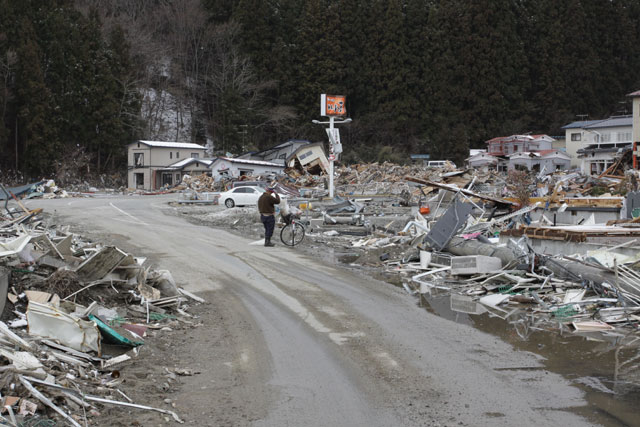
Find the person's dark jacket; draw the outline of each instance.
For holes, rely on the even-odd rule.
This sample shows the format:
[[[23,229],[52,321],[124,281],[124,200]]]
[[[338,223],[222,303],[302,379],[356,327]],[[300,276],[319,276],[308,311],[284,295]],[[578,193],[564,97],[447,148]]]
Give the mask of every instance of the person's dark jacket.
[[[258,201],[258,206],[259,212],[263,215],[273,215],[275,212],[275,205],[280,203],[280,198],[277,193],[265,192],[260,197]]]

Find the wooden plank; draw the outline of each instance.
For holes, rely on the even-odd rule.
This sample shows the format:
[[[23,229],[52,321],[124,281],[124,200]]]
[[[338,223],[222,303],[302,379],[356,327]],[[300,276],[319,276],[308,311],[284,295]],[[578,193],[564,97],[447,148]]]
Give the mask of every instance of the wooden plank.
[[[12,192],[7,190],[12,197],[20,207],[26,214],[29,214],[30,212],[20,201]]]

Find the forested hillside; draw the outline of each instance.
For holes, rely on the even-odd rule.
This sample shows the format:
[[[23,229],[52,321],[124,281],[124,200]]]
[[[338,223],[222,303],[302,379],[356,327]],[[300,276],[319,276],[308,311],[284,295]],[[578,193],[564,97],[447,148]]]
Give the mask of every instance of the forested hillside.
[[[347,94],[351,124],[341,127],[346,161],[405,160],[410,152],[430,153],[433,158],[464,159],[470,147],[483,147],[483,141],[495,136],[527,131],[558,134],[560,126],[583,114],[595,119],[629,110],[624,94],[640,88],[640,3],[636,0],[404,0],[40,0],[0,0],[0,167],[20,170],[33,176],[54,172],[65,159],[88,154],[93,173],[125,167],[125,145],[137,138],[177,140],[213,144],[215,150],[234,153],[269,146],[289,138],[326,139],[323,128],[310,122],[318,117],[320,93]]]

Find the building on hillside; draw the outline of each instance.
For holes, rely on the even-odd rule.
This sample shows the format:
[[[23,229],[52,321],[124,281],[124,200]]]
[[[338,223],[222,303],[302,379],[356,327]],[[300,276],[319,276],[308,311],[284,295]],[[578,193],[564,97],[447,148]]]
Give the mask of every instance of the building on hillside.
[[[161,188],[169,179],[174,183],[175,175],[175,171],[162,170],[175,163],[185,159],[198,159],[204,157],[206,148],[201,145],[190,143],[152,141],[139,140],[128,145],[128,175],[127,179],[129,188],[152,190]]]
[[[257,152],[249,152],[237,157],[239,159],[266,161],[274,163],[278,163],[284,165],[287,158],[288,158],[298,149],[303,146],[311,144],[311,142],[307,140],[290,139],[273,147]]]
[[[551,150],[542,150],[534,152],[520,152],[509,155],[508,170],[527,170],[541,172],[549,174],[559,170],[568,170],[570,167],[571,159],[569,155],[563,151],[550,149]]]
[[[284,162],[269,162],[265,161],[223,157],[218,157],[212,161],[210,168],[212,177],[217,181],[223,178],[239,178],[243,176],[253,176],[274,174],[275,175],[282,174],[284,167]]]
[[[575,151],[582,174],[599,175],[612,165],[618,152],[632,147],[633,118],[630,114],[623,116],[613,116],[606,119],[573,122],[564,126],[567,144],[567,153]]]

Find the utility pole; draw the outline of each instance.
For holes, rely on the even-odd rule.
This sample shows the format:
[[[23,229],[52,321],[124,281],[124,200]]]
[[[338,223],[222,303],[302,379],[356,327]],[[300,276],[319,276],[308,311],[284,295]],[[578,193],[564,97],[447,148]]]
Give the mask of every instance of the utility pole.
[[[350,118],[340,120],[336,120],[336,116],[340,118],[346,116],[346,96],[336,95],[331,95],[321,94],[321,116],[329,117],[329,121],[321,122],[317,120],[311,120],[315,124],[330,124],[326,130],[329,138],[329,196],[332,200],[334,196],[334,163],[336,159],[336,155],[342,154],[342,145],[340,141],[339,129],[335,128],[335,124],[342,124],[349,123],[353,120]]]

